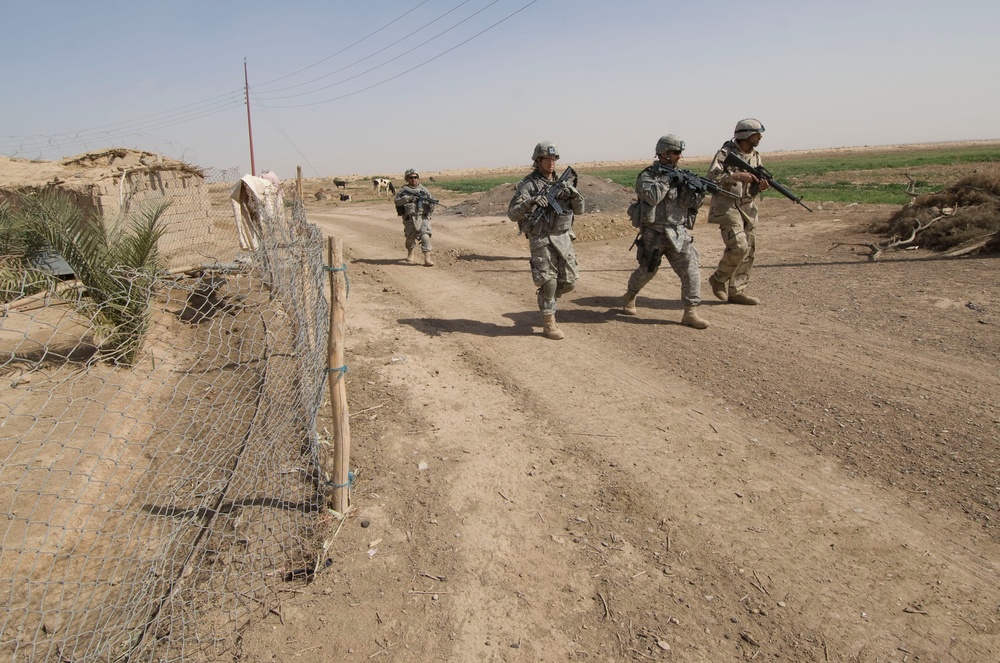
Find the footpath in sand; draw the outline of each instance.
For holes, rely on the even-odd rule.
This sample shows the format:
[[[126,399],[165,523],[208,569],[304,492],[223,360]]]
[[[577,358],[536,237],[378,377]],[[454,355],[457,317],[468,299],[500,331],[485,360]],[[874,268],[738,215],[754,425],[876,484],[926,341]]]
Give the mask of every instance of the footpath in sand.
[[[309,220],[343,241],[348,265],[347,374],[356,483],[351,511],[328,552],[334,564],[310,585],[288,584],[289,600],[243,636],[237,660],[458,661],[1000,661],[1000,537],[997,533],[1000,342],[995,294],[1000,265],[995,258],[943,261],[921,251],[892,254],[875,263],[845,249],[827,252],[833,241],[860,241],[863,224],[887,209],[827,205],[812,215],[784,201],[765,201],[753,290],[764,302],[758,308],[723,305],[703,285],[705,332],[680,326],[679,284],[667,265],[638,298],[639,318],[616,314],[634,260],[627,251],[630,235],[577,242],[582,277],[557,314],[565,341],[543,339],[523,241],[502,217],[439,213],[434,220],[435,268],[404,264],[401,225],[388,201],[312,210]],[[722,248],[715,227],[699,223],[695,230],[706,279]],[[578,220],[584,238],[587,224],[609,222],[585,215]]]

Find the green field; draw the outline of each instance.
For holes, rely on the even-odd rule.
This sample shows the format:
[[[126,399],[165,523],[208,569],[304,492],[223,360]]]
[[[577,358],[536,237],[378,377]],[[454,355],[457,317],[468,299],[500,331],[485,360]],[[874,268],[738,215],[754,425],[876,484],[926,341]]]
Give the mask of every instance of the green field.
[[[913,148],[901,147],[853,151],[847,150],[840,153],[820,152],[789,155],[763,153],[765,165],[778,181],[807,201],[829,201],[886,204],[902,204],[910,200],[905,192],[908,185],[907,173],[915,180],[917,193],[931,193],[952,184],[960,176],[982,168],[1000,171],[1000,146],[939,147],[922,146]],[[516,183],[524,174],[476,178],[446,179],[436,182],[437,187],[466,194],[487,191],[502,183]],[[640,169],[596,169],[581,167],[580,173],[606,178],[631,188]],[[708,159],[693,159],[680,165],[703,176],[708,166]],[[780,196],[769,191],[765,196]]]

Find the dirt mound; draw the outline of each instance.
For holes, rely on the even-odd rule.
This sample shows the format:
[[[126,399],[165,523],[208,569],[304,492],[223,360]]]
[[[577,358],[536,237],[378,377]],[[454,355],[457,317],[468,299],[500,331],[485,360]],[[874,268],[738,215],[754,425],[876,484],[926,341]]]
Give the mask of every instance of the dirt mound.
[[[894,214],[886,221],[875,226],[874,231],[891,237],[906,238],[919,226],[923,226],[939,216],[925,229],[919,231],[919,243],[926,248],[939,251],[952,249],[965,243],[981,241],[980,250],[985,252],[1000,251],[1000,175],[977,173],[962,178],[943,191],[916,197],[913,201]]]
[[[632,189],[621,186],[609,179],[584,174],[579,177],[578,187],[586,202],[585,214],[606,212],[611,213],[624,212],[635,195]],[[515,185],[509,183],[501,184],[450,209],[452,213],[474,216],[505,216],[511,199],[514,195]]]

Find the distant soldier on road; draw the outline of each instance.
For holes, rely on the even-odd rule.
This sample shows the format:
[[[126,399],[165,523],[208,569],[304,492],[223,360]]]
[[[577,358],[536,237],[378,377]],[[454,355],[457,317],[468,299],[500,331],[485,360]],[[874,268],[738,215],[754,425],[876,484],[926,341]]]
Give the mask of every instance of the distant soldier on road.
[[[404,226],[405,244],[407,251],[406,261],[410,263],[416,262],[413,256],[416,244],[419,239],[425,267],[434,265],[431,256],[432,249],[430,240],[432,233],[431,229],[430,218],[438,201],[433,198],[430,193],[419,181],[419,174],[413,169],[408,169],[403,176],[406,182],[397,192],[394,199],[398,215],[402,217]]]
[[[625,315],[636,316],[636,297],[643,287],[653,279],[664,256],[681,281],[681,293],[685,309],[680,324],[697,329],[707,329],[708,323],[699,317],[696,310],[700,303],[700,260],[691,233],[698,211],[704,200],[704,188],[695,189],[685,183],[690,180],[680,177],[676,168],[686,144],[677,135],[669,134],[658,139],[655,147],[656,161],[637,175],[635,189],[639,200],[634,210],[640,230],[636,240],[638,266],[629,278],[622,311]]]
[[[559,340],[564,338],[564,332],[558,328],[555,321],[556,299],[574,288],[578,275],[578,266],[572,242],[575,238],[572,228],[574,215],[584,212],[584,199],[576,187],[576,175],[568,168],[563,177],[556,178],[555,165],[560,153],[553,143],[544,141],[536,145],[532,155],[534,170],[520,181],[508,208],[508,216],[529,239],[531,275],[537,290],[537,302],[543,318],[543,333],[548,339]]]
[[[760,300],[745,293],[748,285],[755,254],[755,228],[758,222],[758,203],[760,192],[768,188],[768,182],[751,173],[735,170],[725,165],[726,156],[732,151],[751,166],[757,167],[762,165],[760,154],[756,150],[765,129],[761,122],[750,117],[739,121],[736,125],[733,139],[725,142],[712,161],[707,176],[728,191],[740,197],[738,201],[719,195],[712,195],[707,222],[719,225],[725,249],[716,271],[708,279],[715,296],[720,300],[735,304],[752,305],[760,304]]]

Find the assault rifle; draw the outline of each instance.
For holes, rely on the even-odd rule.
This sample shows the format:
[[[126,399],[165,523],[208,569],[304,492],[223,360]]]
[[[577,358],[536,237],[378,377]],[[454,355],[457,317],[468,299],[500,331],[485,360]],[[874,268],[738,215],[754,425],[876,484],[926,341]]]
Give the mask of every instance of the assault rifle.
[[[668,176],[670,180],[671,185],[680,188],[687,188],[695,192],[703,195],[707,192],[713,194],[718,194],[738,201],[740,197],[724,189],[715,182],[709,179],[702,177],[691,171],[683,169],[668,167],[659,164],[658,170],[658,174]]]
[[[405,194],[415,199],[415,213],[416,217],[421,218],[423,217],[423,206],[429,204],[440,205],[440,201],[421,191],[418,191]],[[398,216],[404,216],[404,205],[397,204],[396,207]]]
[[[572,177],[573,185],[577,182],[578,176],[571,166],[567,167],[556,181],[548,185],[536,195],[545,197],[547,202],[547,206],[538,206],[523,226],[519,228],[519,234],[526,233],[537,225],[544,217],[547,210],[551,208],[557,217],[565,211],[557,196],[560,191],[560,185]]]
[[[428,194],[422,191],[418,191],[418,192],[410,194],[411,195],[421,202],[433,204],[438,205],[440,201],[432,197]]]
[[[738,169],[750,173],[767,182],[769,186],[790,200],[800,205],[809,211],[814,212],[809,207],[802,202],[801,196],[797,196],[775,180],[772,174],[762,166],[752,166],[740,157],[731,151],[729,151],[723,163],[726,166]]]

